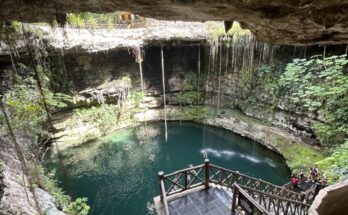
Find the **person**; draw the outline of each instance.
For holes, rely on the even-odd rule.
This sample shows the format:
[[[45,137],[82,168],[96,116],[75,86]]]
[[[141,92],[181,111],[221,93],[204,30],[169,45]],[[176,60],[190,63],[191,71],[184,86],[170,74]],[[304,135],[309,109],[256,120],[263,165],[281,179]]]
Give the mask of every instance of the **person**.
[[[304,173],[305,175],[304,170],[302,167],[299,174],[300,183],[302,183],[304,180]]]
[[[314,174],[315,176],[314,168],[312,167],[310,167],[309,176],[309,180],[307,181],[312,183],[316,181],[315,180]]]
[[[155,159],[155,155],[153,154],[152,153],[149,157],[149,158],[150,161],[154,161]]]
[[[324,175],[323,177],[321,177],[319,181],[322,186],[326,186],[327,185],[327,181]]]
[[[208,159],[208,155],[207,152],[204,151],[203,154],[204,159]]]
[[[315,168],[311,167],[310,170],[311,182],[316,182],[317,180],[318,173],[318,169],[316,166]]]
[[[294,191],[294,189],[299,189],[298,184],[299,186],[299,179],[295,176],[297,175],[292,175],[291,178],[291,183]]]

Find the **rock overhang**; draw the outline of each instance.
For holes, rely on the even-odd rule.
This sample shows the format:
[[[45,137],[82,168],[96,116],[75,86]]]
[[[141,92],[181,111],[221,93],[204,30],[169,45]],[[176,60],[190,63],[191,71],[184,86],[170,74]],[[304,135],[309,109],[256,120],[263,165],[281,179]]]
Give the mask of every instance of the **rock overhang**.
[[[20,20],[26,22],[50,22],[57,17],[69,12],[88,12],[104,13],[118,11],[127,11],[147,17],[165,20],[200,21],[239,21],[245,27],[251,30],[260,40],[275,44],[305,45],[322,44],[348,44],[348,0],[234,0],[203,0],[199,1],[165,0],[149,0],[145,1],[133,0],[122,1],[118,0],[96,0],[92,1],[76,0],[63,0],[57,1],[35,0],[2,0],[0,4],[0,16],[2,20]]]

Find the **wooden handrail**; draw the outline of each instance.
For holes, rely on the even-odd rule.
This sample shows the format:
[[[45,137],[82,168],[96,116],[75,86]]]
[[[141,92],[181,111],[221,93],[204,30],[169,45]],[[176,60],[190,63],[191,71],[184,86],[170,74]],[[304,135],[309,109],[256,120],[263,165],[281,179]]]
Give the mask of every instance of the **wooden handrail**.
[[[167,197],[165,189],[164,180],[164,174],[163,172],[159,172],[158,175],[159,175],[160,185],[161,196],[161,200],[164,206],[164,209],[165,215],[170,215],[168,204]]]
[[[258,190],[243,186],[239,186],[241,187],[251,196],[255,196],[256,198],[254,199],[257,203],[257,199],[260,201],[258,202],[262,207],[262,202],[265,206],[265,208],[269,213],[282,214],[289,214],[307,215],[310,205],[305,203],[287,199],[264,192]],[[273,212],[272,209],[272,205],[273,207]],[[295,213],[290,213],[293,212]]]
[[[202,167],[204,167],[204,164],[200,164],[202,165],[199,165],[183,169],[179,170],[169,174],[164,175],[165,178],[167,178],[171,176],[179,174],[183,172],[192,170]]]
[[[248,190],[259,193],[259,194],[268,195],[274,197],[283,201],[287,201],[295,204],[303,204],[301,205],[308,207],[306,206],[310,207],[310,205],[305,203],[293,200],[288,199],[281,197],[265,192],[251,188],[241,185],[237,184],[245,190]]]
[[[257,179],[232,170],[221,167],[211,164],[210,163],[210,168],[214,168],[219,170],[233,174],[232,179],[229,184],[221,184],[219,185],[224,185],[231,188],[233,183],[238,180],[238,177],[243,177],[242,180],[245,179],[250,180],[254,180],[254,183],[250,185],[255,185],[255,189],[256,188],[258,187],[262,192],[262,187],[267,188],[271,193],[275,194],[279,193],[279,196],[286,196],[290,199],[295,200],[300,200],[304,198],[304,194],[294,192],[284,187],[278,186],[271,183],[265,181],[261,179]],[[219,184],[219,181],[213,180],[211,178],[210,182]],[[242,184],[243,185],[245,186],[246,185]]]
[[[235,198],[234,199],[232,203],[232,210],[235,211],[236,207],[236,196],[240,194],[238,193],[242,193],[257,209],[264,214],[269,215],[267,214],[271,214],[268,211],[252,198],[241,186],[236,183],[233,184],[234,190],[233,194]]]

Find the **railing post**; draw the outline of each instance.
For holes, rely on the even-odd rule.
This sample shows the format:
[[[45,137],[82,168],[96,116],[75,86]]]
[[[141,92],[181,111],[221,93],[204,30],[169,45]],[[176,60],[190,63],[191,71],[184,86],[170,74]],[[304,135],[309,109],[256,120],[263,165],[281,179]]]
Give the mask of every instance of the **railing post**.
[[[209,159],[206,159],[204,160],[205,164],[205,168],[204,166],[205,170],[205,181],[204,185],[205,183],[205,188],[208,189],[209,187],[209,165],[210,167],[209,163]]]
[[[184,178],[185,176],[184,181],[184,186],[186,191],[188,189],[187,185],[188,187],[188,181],[187,176],[188,178],[187,174],[187,171],[184,172]]]
[[[161,185],[161,183],[162,179],[164,182],[164,173],[165,172],[161,171],[159,172],[158,173],[159,180],[160,194],[160,199],[162,203],[163,201],[163,196],[166,194],[162,192]]]
[[[231,209],[233,213],[234,212],[236,211],[237,201],[238,190],[236,186],[234,185],[236,184],[231,185],[233,186],[233,191],[232,195],[233,195],[232,201],[232,205]]]

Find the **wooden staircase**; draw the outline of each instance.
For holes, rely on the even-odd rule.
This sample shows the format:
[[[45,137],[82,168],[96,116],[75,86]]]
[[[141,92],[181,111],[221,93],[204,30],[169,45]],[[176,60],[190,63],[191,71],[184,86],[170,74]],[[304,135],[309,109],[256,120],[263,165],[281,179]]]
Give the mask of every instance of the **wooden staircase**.
[[[233,214],[239,214],[242,209],[244,214],[252,214],[256,211],[259,214],[307,215],[310,204],[314,199],[315,195],[315,186],[306,192],[299,193],[290,190],[288,185],[284,186],[278,186],[260,179],[254,178],[229,169],[210,164],[207,158],[203,164],[180,170],[170,174],[159,173],[161,196],[161,201],[163,202],[165,214],[169,215],[168,204],[168,198],[187,191],[203,186],[208,189],[214,185],[221,189],[228,189],[232,191],[232,201],[231,208]]]

